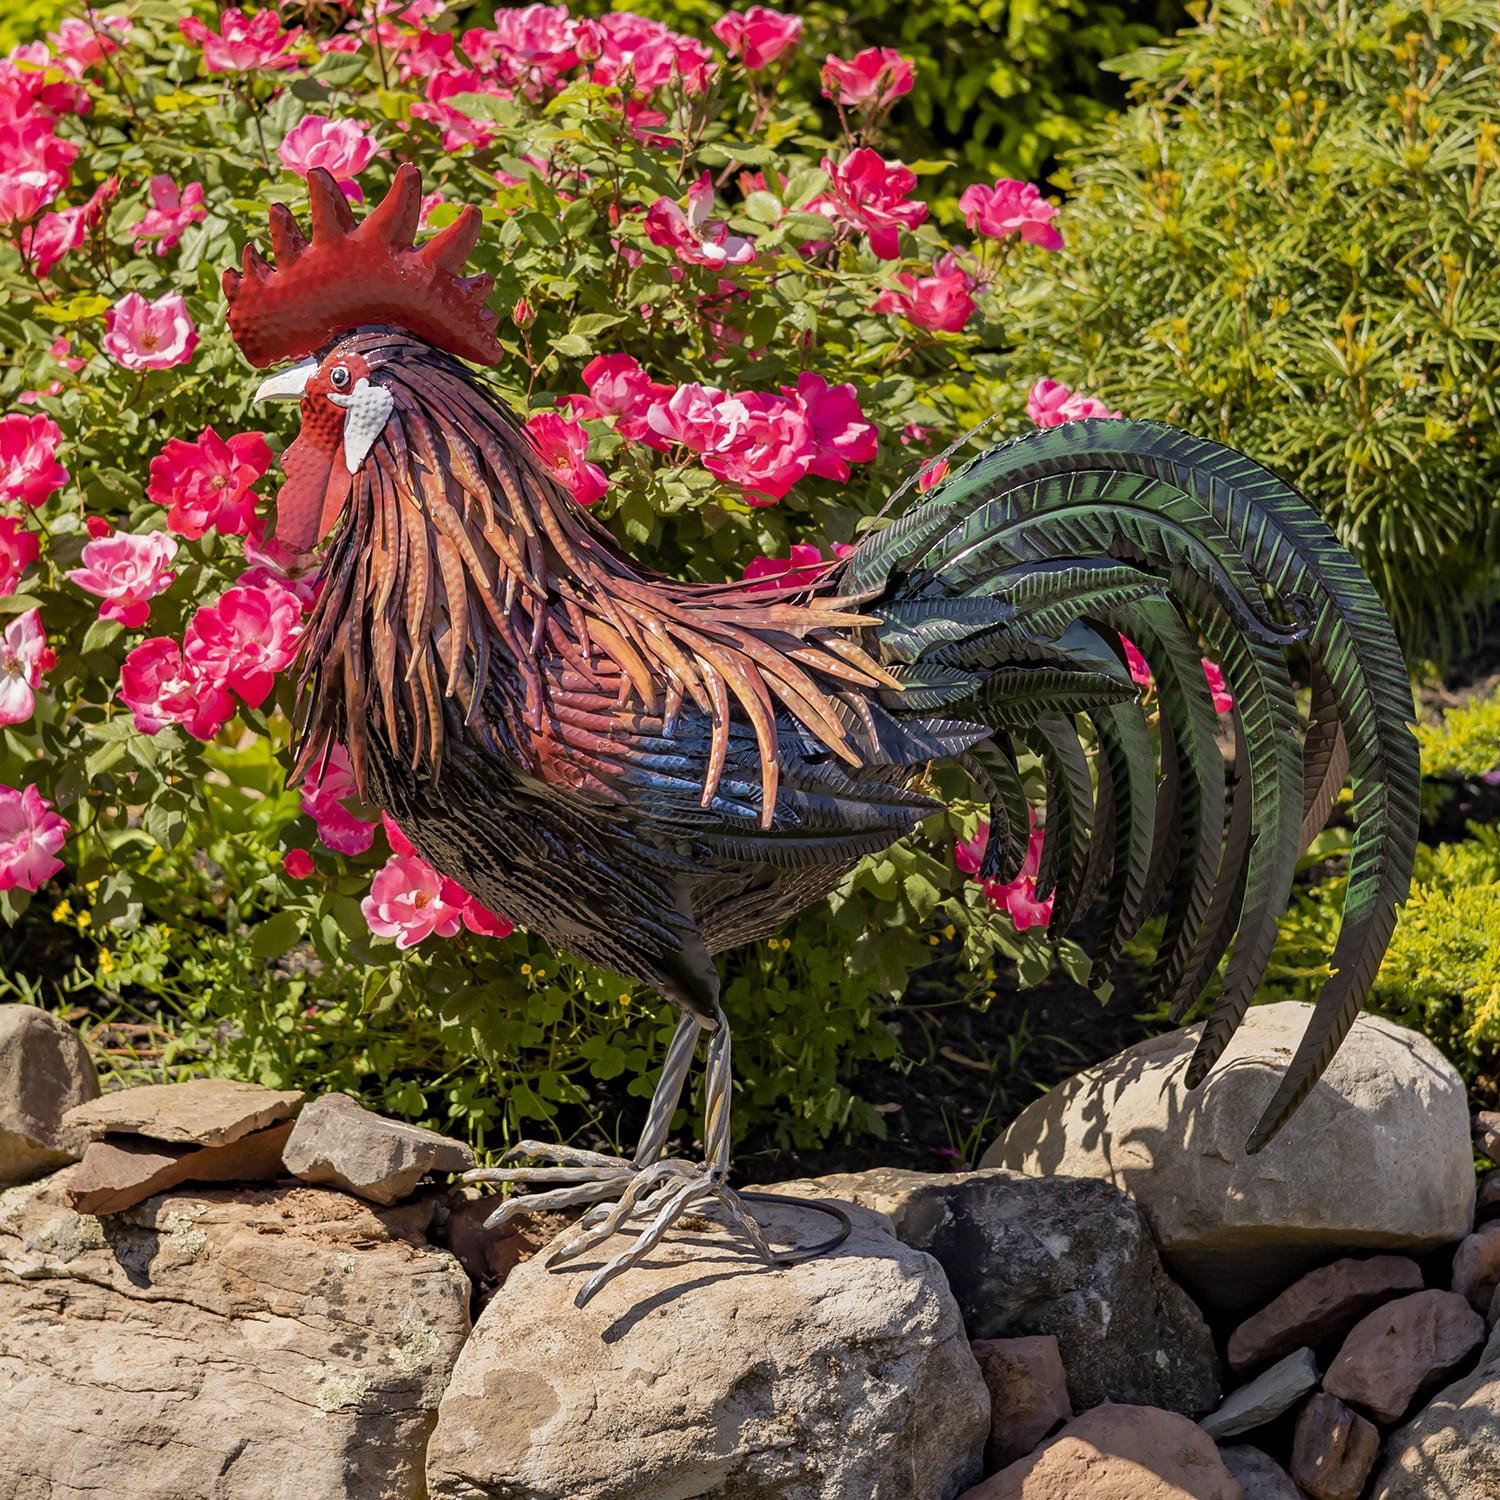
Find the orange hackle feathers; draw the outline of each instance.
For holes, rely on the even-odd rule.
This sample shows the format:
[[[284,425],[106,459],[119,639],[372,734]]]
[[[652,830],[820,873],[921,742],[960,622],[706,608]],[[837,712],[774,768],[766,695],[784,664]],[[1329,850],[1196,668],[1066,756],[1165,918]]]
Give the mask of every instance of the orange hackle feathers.
[[[454,222],[416,248],[422,197],[421,176],[409,162],[399,167],[388,195],[357,224],[335,179],[323,168],[312,168],[307,179],[312,235],[309,241],[287,207],[276,203],[270,210],[270,238],[276,264],[272,269],[253,245],[245,245],[242,271],[226,270],[223,279],[230,330],[249,362],[259,368],[308,355],[338,337],[366,324],[403,328],[435,347],[482,364],[495,364],[503,354],[493,332],[496,314],[483,306],[494,278],[460,275],[483,226],[479,208],[467,206]]]

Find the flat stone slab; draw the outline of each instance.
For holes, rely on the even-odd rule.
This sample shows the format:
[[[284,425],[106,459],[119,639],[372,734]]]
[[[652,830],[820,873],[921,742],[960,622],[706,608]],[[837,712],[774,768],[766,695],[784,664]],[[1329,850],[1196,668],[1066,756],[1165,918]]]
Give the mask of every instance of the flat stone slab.
[[[948,1500],[979,1476],[990,1401],[943,1273],[933,1260],[893,1239],[876,1216],[853,1209],[854,1232],[839,1250],[787,1268],[767,1269],[708,1215],[673,1229],[644,1262],[608,1283],[582,1310],[572,1304],[580,1284],[626,1241],[551,1270],[544,1252],[516,1267],[487,1306],[457,1364],[428,1448],[427,1493],[435,1500],[803,1500]],[[830,1220],[810,1210],[759,1203],[748,1205],[778,1247],[826,1238]]]
[[[1217,1441],[1249,1432],[1273,1420],[1287,1411],[1317,1384],[1319,1371],[1312,1350],[1303,1348],[1285,1357],[1252,1381],[1230,1393],[1217,1411],[1202,1419],[1199,1425]]]
[[[333,1093],[318,1097],[303,1108],[282,1154],[287,1170],[306,1181],[335,1185],[370,1201],[389,1205],[410,1194],[428,1171],[463,1172],[476,1166],[473,1152],[466,1144],[424,1128],[389,1119],[365,1108],[349,1095]]]
[[[205,1146],[222,1146],[292,1115],[305,1098],[301,1091],[277,1091],[253,1083],[227,1079],[199,1079],[175,1084],[145,1086],[116,1091],[68,1110],[63,1118],[67,1124],[84,1129],[95,1140],[111,1133],[140,1134],[156,1140]]]
[[[470,1282],[451,1255],[397,1239],[369,1206],[338,1192],[307,1186],[170,1191],[106,1220],[67,1207],[68,1170],[0,1195],[0,1500],[411,1500],[422,1494],[422,1459],[440,1394],[469,1329]]]

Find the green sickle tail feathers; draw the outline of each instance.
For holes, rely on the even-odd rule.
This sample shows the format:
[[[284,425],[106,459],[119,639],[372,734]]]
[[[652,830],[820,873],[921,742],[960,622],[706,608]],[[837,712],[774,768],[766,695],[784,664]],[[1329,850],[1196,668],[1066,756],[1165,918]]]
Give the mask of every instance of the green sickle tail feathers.
[[[1343,921],[1324,989],[1294,1058],[1246,1146],[1260,1151],[1307,1096],[1344,1038],[1370,989],[1409,885],[1418,829],[1419,772],[1408,674],[1382,605],[1356,563],[1298,494],[1263,467],[1224,446],[1154,422],[1090,419],[1031,434],[981,454],[851,556],[836,585],[885,622],[865,633],[904,686],[883,696],[890,709],[979,720],[997,733],[966,760],[997,803],[984,875],[1014,876],[1027,835],[1012,758],[1017,745],[1036,751],[1047,772],[1046,836],[1038,894],[1055,893],[1050,933],[1057,937],[1098,898],[1104,902],[1094,947],[1096,981],[1113,968],[1123,943],[1166,900],[1166,923],[1151,982],[1179,1020],[1197,1000],[1232,942],[1224,983],[1186,1073],[1190,1088],[1200,1084],[1235,1032],[1265,971],[1300,854],[1322,826],[1347,779],[1355,828]],[[1124,662],[1121,634],[1145,655],[1158,688],[1162,778],[1159,787],[1147,726]],[[1232,692],[1233,772],[1227,776],[1199,639]],[[1290,646],[1307,652],[1312,690],[1310,723],[1302,733],[1286,655]],[[1097,792],[1088,776],[1074,715],[1089,716],[1097,749]]]

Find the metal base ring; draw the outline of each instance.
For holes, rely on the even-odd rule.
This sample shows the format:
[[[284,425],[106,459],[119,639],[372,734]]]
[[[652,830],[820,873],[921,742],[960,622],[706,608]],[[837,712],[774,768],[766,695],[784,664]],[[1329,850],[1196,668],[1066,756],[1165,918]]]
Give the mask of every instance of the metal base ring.
[[[775,1265],[782,1267],[796,1265],[830,1252],[842,1245],[852,1232],[853,1224],[845,1210],[833,1203],[815,1201],[788,1195],[757,1192],[738,1192],[737,1196],[744,1201],[788,1204],[826,1214],[838,1220],[841,1226],[837,1234],[827,1240],[806,1248],[777,1255]]]

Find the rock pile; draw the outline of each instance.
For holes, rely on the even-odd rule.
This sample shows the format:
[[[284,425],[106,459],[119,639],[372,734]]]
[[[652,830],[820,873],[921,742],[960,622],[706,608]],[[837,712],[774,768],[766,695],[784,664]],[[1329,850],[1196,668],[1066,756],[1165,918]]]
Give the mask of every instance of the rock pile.
[[[977,1172],[944,1175],[885,1170],[772,1185],[775,1191],[847,1205],[855,1230],[838,1252],[771,1271],[754,1262],[711,1213],[687,1223],[581,1311],[572,1297],[599,1258],[552,1268],[537,1253],[561,1222],[544,1217],[486,1230],[493,1199],[445,1179],[474,1161],[464,1144],[378,1115],[342,1094],[313,1098],[219,1079],[100,1095],[85,1053],[67,1027],[24,1005],[0,1007],[0,1188],[0,1290],[0,1500],[69,1500],[114,1493],[178,1500],[233,1494],[236,1500],[665,1500],[672,1495],[773,1500],[1476,1500],[1500,1498],[1500,1329],[1500,1232],[1500,1163],[1481,1188],[1476,1229],[1470,1151],[1500,1154],[1500,1117],[1462,1117],[1460,1081],[1424,1042],[1384,1022],[1360,1022],[1318,1104],[1325,1134],[1245,1160],[1239,1142],[1289,1025],[1282,1006],[1252,1010],[1223,1098],[1207,1111],[1175,1081],[1193,1034],[1130,1050],[1024,1113]],[[774,1242],[799,1245],[826,1232],[807,1208],[756,1204]]]

